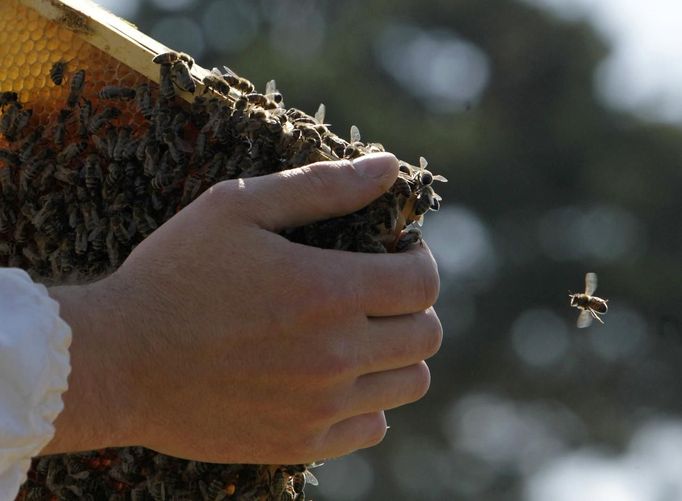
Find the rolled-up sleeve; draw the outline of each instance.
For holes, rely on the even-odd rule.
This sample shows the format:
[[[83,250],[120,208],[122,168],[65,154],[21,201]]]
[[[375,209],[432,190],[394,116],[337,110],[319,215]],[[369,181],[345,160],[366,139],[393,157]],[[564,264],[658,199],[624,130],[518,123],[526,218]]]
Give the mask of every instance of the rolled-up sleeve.
[[[14,500],[30,466],[30,458],[36,455],[54,436],[54,421],[63,408],[62,395],[67,388],[67,378],[70,372],[69,349],[71,341],[71,329],[59,316],[59,304],[49,297],[47,290],[43,285],[34,283],[24,271],[11,268],[0,268],[0,500]]]

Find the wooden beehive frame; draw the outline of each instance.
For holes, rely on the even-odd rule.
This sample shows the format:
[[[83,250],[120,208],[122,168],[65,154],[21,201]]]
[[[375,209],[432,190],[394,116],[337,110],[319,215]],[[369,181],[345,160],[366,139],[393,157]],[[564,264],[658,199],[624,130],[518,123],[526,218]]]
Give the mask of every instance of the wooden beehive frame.
[[[18,0],[20,4],[35,10],[43,17],[67,28],[92,45],[118,60],[155,83],[159,83],[159,66],[151,61],[155,55],[169,51],[169,48],[141,32],[133,25],[113,14],[90,0]],[[195,64],[191,71],[196,81],[198,92],[203,90],[202,79],[210,72]],[[177,94],[187,101],[193,101],[193,95],[177,88]]]

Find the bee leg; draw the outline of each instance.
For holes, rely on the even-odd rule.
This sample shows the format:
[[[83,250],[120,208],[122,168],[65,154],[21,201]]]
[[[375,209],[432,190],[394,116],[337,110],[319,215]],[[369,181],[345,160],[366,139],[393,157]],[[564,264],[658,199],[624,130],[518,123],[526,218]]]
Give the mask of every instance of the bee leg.
[[[604,323],[595,311],[591,309],[589,309],[591,315],[598,321],[603,324],[605,324]]]

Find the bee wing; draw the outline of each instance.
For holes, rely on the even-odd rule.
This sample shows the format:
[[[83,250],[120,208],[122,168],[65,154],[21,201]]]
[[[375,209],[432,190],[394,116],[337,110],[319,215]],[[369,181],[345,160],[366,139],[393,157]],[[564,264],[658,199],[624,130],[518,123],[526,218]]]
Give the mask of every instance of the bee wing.
[[[314,116],[315,120],[320,124],[324,124],[326,111],[326,107],[325,107],[324,103],[321,103],[318,108]]]
[[[317,479],[310,471],[306,469],[303,473],[306,483],[307,483],[314,486],[320,485]]]
[[[228,67],[227,66],[223,66],[223,68],[225,72],[224,74],[234,76],[238,76],[235,72]]]
[[[420,166],[420,170],[422,171],[427,168],[428,162],[423,156],[419,158]]]
[[[350,142],[353,143],[359,142],[361,141],[361,137],[360,132],[357,126],[353,125],[352,124],[350,131]]]
[[[596,273],[590,272],[586,273],[585,280],[585,294],[590,295],[594,294],[597,288],[598,282]]]
[[[447,182],[448,182],[447,178],[441,175],[434,175],[433,178],[434,181]]]
[[[276,82],[274,79],[267,82],[266,85],[265,91],[265,95],[269,95],[273,94],[278,91],[277,90]]]
[[[580,328],[585,328],[592,324],[592,316],[589,311],[590,310],[582,310],[579,315],[578,319],[577,320],[577,327]]]

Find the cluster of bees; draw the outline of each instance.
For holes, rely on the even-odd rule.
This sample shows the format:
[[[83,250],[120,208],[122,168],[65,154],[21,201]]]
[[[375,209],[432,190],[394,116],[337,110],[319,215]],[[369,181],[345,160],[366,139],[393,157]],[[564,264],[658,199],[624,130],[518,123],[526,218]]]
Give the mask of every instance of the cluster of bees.
[[[53,122],[43,126],[32,122],[32,111],[13,91],[0,92],[0,266],[21,267],[43,282],[89,281],[114,271],[138,243],[213,184],[222,180],[264,175],[322,160],[351,159],[384,149],[379,143],[363,143],[358,128],[353,126],[348,142],[330,131],[323,104],[314,117],[294,108],[286,108],[273,80],[261,95],[252,83],[228,70],[214,70],[200,82],[192,74],[193,59],[184,53],[168,52],[153,58],[159,66],[159,86],[151,82],[129,87],[106,85],[87,95],[88,74],[61,61],[53,66],[49,75],[54,85],[69,89],[64,103]],[[316,483],[306,465],[213,465],[174,458],[138,447],[36,458],[18,499],[83,499],[140,500],[201,499],[209,501],[247,499],[304,500],[305,481]],[[349,215],[286,231],[284,235],[292,240],[314,246],[364,252],[399,252],[422,239],[418,226],[426,212],[440,208],[440,198],[433,189],[434,181],[446,181],[428,171],[422,158],[418,167],[401,161],[399,177],[391,189],[366,208]],[[191,104],[175,97],[177,89],[196,94]]]
[[[304,499],[304,489],[308,481],[316,482],[313,475],[302,465],[279,467],[263,465],[224,465],[183,460],[159,454],[142,447],[128,447],[123,449],[107,449],[77,454],[45,456],[36,460],[29,475],[30,480],[22,487],[18,500],[42,501],[49,499],[72,501],[129,501],[157,501],[172,500],[195,501],[220,501],[228,499],[283,500]],[[267,483],[260,480],[265,478],[269,479]]]
[[[88,79],[83,69],[66,76],[67,63],[56,63],[50,75],[55,85],[64,85],[68,76],[70,89],[65,104],[52,127],[31,126],[31,110],[18,101],[16,93],[4,92],[0,97],[0,132],[10,147],[0,150],[0,264],[28,269],[37,277],[58,282],[71,278],[90,279],[116,269],[139,242],[210,186],[220,180],[268,174],[324,159],[351,159],[384,148],[378,143],[363,144],[357,127],[352,128],[349,142],[333,134],[325,123],[323,105],[314,117],[294,108],[284,109],[282,96],[271,81],[264,95],[256,92],[252,83],[228,70],[222,74],[216,69],[203,81],[207,92],[196,96],[190,106],[175,99],[176,87],[193,93],[197,88],[190,71],[194,61],[185,54],[172,52],[155,57],[160,69],[160,86],[143,84],[133,88],[106,86],[99,89],[97,105],[81,96]],[[420,223],[425,212],[439,209],[440,197],[433,191],[432,182],[446,180],[425,170],[426,162],[423,158],[419,167],[402,162],[400,176],[393,188],[370,206],[349,216],[289,231],[288,238],[320,247],[369,252],[400,251],[421,238],[418,228],[405,228],[413,222]],[[142,127],[122,123],[118,102],[133,101],[146,126]]]

